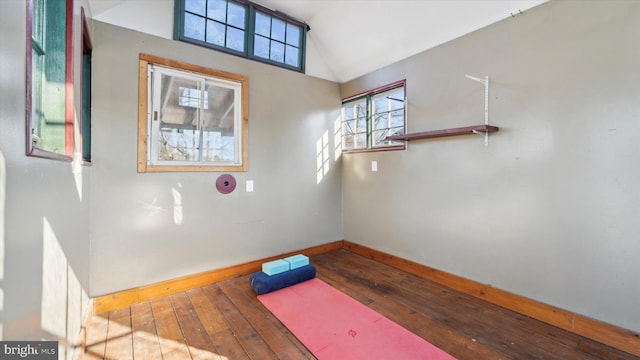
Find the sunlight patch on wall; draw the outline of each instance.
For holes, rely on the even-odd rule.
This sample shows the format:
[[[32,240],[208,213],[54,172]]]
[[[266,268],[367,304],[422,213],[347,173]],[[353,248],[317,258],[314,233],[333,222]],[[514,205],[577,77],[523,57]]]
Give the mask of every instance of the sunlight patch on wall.
[[[47,219],[43,217],[43,262],[42,285],[41,316],[41,329],[50,334],[60,343],[59,352],[61,358],[71,358],[80,347],[82,341],[80,337],[84,314],[83,302],[88,302],[88,297],[75,273],[68,263],[67,259],[54,231]]]
[[[41,325],[42,329],[60,338],[64,339],[66,334],[67,288],[67,260],[59,244],[57,237],[47,219],[43,217],[43,259],[42,290],[41,313]]]
[[[182,224],[183,218],[182,198],[181,193],[175,188],[171,188],[174,201],[173,212],[174,224],[178,225]],[[182,183],[178,183],[178,188],[180,188]]]
[[[72,171],[74,178],[75,183],[77,192],[80,202],[82,202],[82,189],[83,185],[82,168],[82,153],[76,152],[74,154],[74,158],[72,162]]]
[[[317,185],[323,180],[324,176],[328,173],[329,169],[329,134],[327,129],[322,136],[317,140],[316,145],[316,157],[317,169],[316,167],[317,175]]]
[[[341,117],[338,117],[334,122],[334,160],[337,161],[340,157],[342,153],[342,124]]]

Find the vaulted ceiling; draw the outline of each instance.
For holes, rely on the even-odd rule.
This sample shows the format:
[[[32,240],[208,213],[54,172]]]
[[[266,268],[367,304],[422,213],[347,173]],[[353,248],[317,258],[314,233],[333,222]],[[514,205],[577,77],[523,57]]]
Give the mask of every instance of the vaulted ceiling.
[[[259,4],[304,21],[310,26],[307,41],[306,74],[339,82],[345,82],[405,58],[454,39],[506,18],[521,16],[526,10],[548,0],[259,0]],[[173,0],[89,0],[92,13],[95,19],[170,38],[172,29],[163,30],[158,27],[172,24]]]

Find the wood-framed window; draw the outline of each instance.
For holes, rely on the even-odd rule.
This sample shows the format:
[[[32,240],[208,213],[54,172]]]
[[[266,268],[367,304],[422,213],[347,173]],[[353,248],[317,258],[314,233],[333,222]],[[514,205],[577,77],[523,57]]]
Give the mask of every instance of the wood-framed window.
[[[388,140],[387,136],[404,134],[406,125],[406,107],[405,80],[375,89],[342,101],[342,152],[357,151],[390,150],[405,149],[405,142],[395,140]]]
[[[138,172],[202,171],[248,171],[248,77],[140,53],[139,68]]]
[[[175,0],[174,20],[174,39],[217,50],[304,73],[306,38],[306,32],[310,29],[306,24],[276,11],[271,10],[245,0]]]
[[[66,161],[72,161],[74,149],[73,57],[73,0],[26,0],[27,9],[26,84],[26,155]]]

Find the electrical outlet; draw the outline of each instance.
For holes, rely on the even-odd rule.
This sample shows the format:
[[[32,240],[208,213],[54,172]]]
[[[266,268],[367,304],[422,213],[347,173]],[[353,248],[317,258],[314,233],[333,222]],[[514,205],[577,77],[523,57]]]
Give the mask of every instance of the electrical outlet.
[[[372,172],[376,172],[378,170],[378,166],[377,161],[375,161],[375,160],[371,162],[371,170]]]
[[[253,192],[254,190],[254,181],[252,180],[247,180],[246,183],[246,192]]]

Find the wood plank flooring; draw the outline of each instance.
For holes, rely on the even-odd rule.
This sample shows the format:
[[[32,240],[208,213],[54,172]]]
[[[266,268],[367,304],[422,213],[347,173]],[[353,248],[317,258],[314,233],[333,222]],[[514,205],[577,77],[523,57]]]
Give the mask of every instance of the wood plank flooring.
[[[310,258],[317,271],[317,277],[321,279],[461,360],[466,359],[636,359],[640,358],[507,310],[344,250],[339,250]],[[134,359],[216,359],[220,360],[251,359],[316,359],[257,299],[249,285],[248,276],[244,276],[146,302],[100,315],[94,315],[86,330],[86,339],[83,359],[129,360]]]

